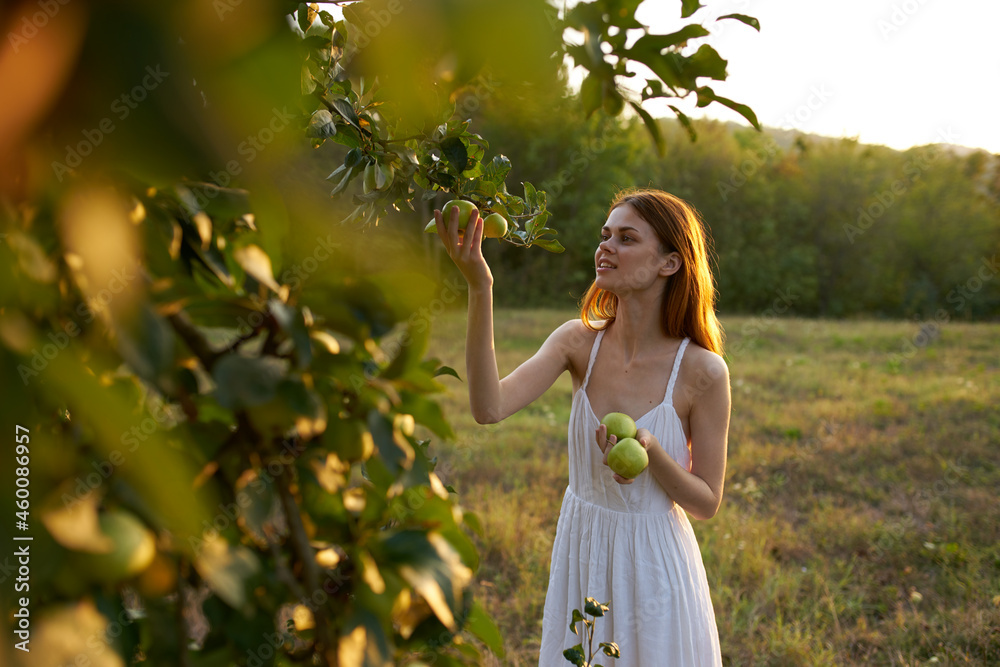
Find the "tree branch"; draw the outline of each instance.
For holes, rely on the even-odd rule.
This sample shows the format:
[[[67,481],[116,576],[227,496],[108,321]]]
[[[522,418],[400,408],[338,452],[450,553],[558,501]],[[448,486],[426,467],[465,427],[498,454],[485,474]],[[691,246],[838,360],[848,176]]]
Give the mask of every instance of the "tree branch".
[[[176,332],[198,358],[206,370],[210,372],[215,363],[222,355],[211,348],[204,336],[198,330],[184,311],[179,311],[167,316],[167,320],[173,327]]]

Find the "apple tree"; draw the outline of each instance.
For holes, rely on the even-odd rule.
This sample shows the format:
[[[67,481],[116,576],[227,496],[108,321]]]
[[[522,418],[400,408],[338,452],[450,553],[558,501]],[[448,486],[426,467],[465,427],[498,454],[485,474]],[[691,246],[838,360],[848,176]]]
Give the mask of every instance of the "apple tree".
[[[559,251],[543,192],[526,183],[510,192],[508,160],[476,132],[467,113],[494,88],[526,95],[557,80],[566,53],[601,82],[601,106],[586,83],[582,104],[616,114],[623,61],[641,61],[657,73],[641,97],[690,94],[724,103],[696,80],[725,77],[724,63],[708,46],[684,56],[684,43],[700,31],[654,37],[633,19],[639,1],[577,3],[566,15],[537,0],[467,3],[364,0],[310,5],[262,0],[150,3],[75,0],[4,7],[7,47],[0,54],[0,85],[12,94],[0,111],[0,364],[5,392],[2,413],[13,465],[4,464],[3,504],[17,513],[0,523],[0,541],[27,549],[0,602],[17,642],[2,649],[12,664],[330,665],[481,664],[483,651],[504,652],[500,633],[473,595],[478,524],[438,474],[432,439],[455,437],[434,396],[455,371],[426,356],[434,311],[456,291],[428,279],[420,261],[375,228],[381,218],[441,195],[464,198],[511,221],[507,242]],[[330,186],[318,189],[302,168],[309,147],[331,153]],[[526,44],[510,51],[483,37],[485,31]],[[643,34],[631,45],[619,37],[634,29]],[[565,35],[585,34],[582,48]],[[627,100],[641,116],[641,99]],[[698,6],[684,1],[685,17]]]

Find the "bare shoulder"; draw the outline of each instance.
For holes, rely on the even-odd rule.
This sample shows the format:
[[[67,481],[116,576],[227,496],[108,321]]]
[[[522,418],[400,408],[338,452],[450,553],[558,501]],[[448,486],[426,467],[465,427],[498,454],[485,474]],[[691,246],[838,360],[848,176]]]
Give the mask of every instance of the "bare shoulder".
[[[691,341],[685,351],[678,379],[680,398],[681,396],[689,408],[700,397],[724,393],[728,396],[729,390],[729,371],[728,366],[722,356]]]
[[[581,377],[585,373],[591,350],[598,332],[588,328],[581,319],[574,319],[566,322],[559,326],[550,336],[546,344],[553,344],[566,356],[570,369],[574,376]]]

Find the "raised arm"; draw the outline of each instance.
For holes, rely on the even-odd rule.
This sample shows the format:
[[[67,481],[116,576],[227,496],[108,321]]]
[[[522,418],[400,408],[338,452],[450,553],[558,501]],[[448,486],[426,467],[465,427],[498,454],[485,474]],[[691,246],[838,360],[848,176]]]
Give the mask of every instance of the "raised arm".
[[[457,208],[447,212],[449,219],[446,225],[441,211],[435,211],[438,231],[450,256],[462,273],[469,285],[469,299],[466,350],[467,379],[469,386],[471,412],[478,423],[482,424],[498,422],[534,401],[551,386],[561,373],[569,368],[570,351],[579,333],[574,322],[567,322],[550,335],[538,352],[503,380],[499,377],[494,342],[492,289],[493,278],[481,250],[483,222],[476,211],[472,215],[477,218],[474,224],[471,215],[464,237],[459,237]]]

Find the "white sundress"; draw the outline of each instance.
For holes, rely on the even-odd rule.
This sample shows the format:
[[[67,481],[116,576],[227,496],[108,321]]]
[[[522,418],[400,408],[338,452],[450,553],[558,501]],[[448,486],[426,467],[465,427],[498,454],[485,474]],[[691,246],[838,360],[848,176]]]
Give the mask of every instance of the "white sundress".
[[[569,484],[565,492],[552,551],[548,589],[545,601],[539,667],[561,667],[570,665],[562,651],[583,641],[585,652],[588,643],[568,629],[573,609],[583,610],[586,596],[610,603],[610,613],[597,621],[593,645],[596,649],[600,641],[615,641],[621,648],[621,659],[615,660],[600,653],[600,663],[612,667],[717,667],[722,665],[717,626],[701,553],[686,512],[672,500],[648,471],[638,476],[631,486],[616,483],[593,436],[600,423],[592,408],[586,390],[604,331],[596,336],[583,383],[573,398],[568,428]],[[678,349],[663,401],[636,421],[638,427],[648,429],[671,457],[686,469],[690,469],[691,453],[672,399],[675,382],[689,338],[684,339]]]

